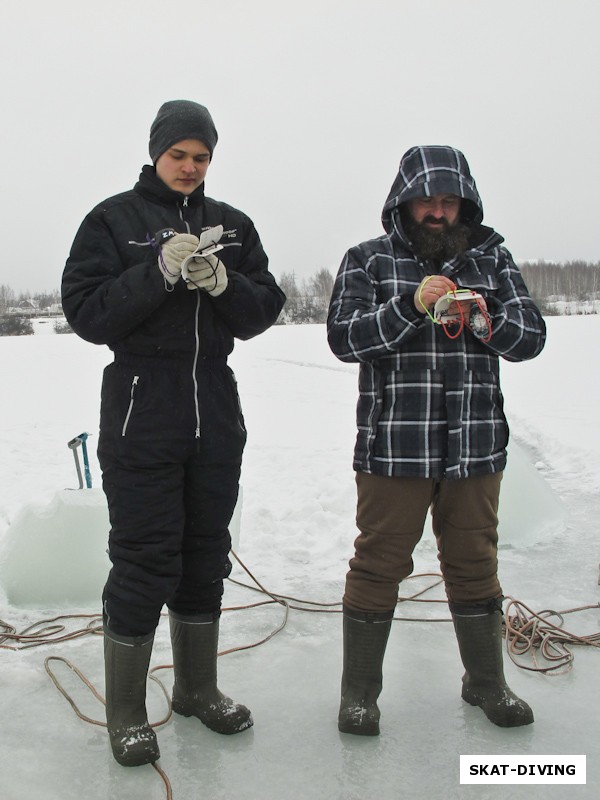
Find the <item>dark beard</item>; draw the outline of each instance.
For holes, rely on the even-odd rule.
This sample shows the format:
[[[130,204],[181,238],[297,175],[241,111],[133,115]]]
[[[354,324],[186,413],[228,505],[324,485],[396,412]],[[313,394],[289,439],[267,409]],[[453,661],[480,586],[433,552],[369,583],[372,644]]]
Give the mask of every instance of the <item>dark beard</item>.
[[[412,246],[414,253],[418,258],[437,263],[447,261],[468,249],[471,229],[466,223],[458,222],[450,227],[444,219],[444,230],[435,231],[428,228],[422,223],[418,223],[407,214],[403,220],[403,226]]]

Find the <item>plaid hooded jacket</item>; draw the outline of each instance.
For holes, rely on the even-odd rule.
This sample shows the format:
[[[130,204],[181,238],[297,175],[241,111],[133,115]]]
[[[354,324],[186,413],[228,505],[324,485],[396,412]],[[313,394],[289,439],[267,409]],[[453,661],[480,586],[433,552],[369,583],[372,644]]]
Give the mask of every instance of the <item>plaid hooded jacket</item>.
[[[405,154],[383,210],[382,221],[387,234],[351,248],[344,257],[334,287],[328,317],[328,340],[333,353],[344,362],[360,362],[354,470],[389,476],[457,479],[502,471],[505,467],[508,432],[499,380],[499,357],[515,362],[537,357],[545,344],[545,324],[500,234],[482,225],[483,211],[479,194],[463,153],[447,146],[414,147]],[[461,218],[473,227],[469,248],[437,268],[416,258],[401,222],[400,206],[412,198],[450,192],[462,198]],[[474,289],[485,298],[492,323],[492,338],[484,344],[466,328],[457,339],[447,338],[442,327],[416,312],[412,298],[423,277],[437,271],[462,288]]]

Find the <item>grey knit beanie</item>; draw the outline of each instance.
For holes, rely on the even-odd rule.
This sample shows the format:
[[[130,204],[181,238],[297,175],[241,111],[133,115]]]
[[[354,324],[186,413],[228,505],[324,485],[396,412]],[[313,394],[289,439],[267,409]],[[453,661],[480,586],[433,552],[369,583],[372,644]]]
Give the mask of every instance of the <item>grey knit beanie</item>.
[[[188,139],[196,139],[204,143],[212,155],[218,139],[218,135],[211,116],[204,106],[192,101],[182,100],[172,100],[164,103],[160,108],[156,117],[151,125],[149,147],[150,156],[154,165],[162,154],[177,142]]]

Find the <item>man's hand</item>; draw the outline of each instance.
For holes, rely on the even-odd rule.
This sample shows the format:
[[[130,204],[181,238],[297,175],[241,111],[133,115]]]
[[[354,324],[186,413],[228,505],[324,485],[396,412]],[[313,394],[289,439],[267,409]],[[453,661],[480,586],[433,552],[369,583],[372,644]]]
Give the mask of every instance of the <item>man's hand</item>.
[[[205,291],[212,296],[217,297],[227,288],[228,280],[226,269],[222,262],[214,255],[210,254],[205,256],[197,256],[187,264],[187,288],[191,290],[198,289]]]
[[[180,278],[183,261],[195,251],[200,241],[196,235],[187,234],[177,234],[165,242],[160,248],[158,259],[158,265],[165,279],[169,284],[174,285]]]
[[[418,312],[423,314],[427,313],[428,309],[436,303],[439,298],[456,288],[455,284],[447,277],[440,275],[434,275],[432,276],[427,276],[419,285],[414,295],[414,304]]]
[[[484,342],[488,342],[492,335],[492,323],[489,316],[485,298],[473,290],[460,289],[444,296],[434,305],[434,312],[435,320],[443,325],[459,326],[458,333],[462,332],[463,326],[467,326],[477,338]]]

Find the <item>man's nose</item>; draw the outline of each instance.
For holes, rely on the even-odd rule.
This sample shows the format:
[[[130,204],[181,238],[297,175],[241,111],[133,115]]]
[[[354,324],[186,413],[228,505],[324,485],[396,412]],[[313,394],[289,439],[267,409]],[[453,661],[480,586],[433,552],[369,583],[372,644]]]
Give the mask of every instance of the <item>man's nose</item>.
[[[182,166],[183,171],[188,174],[190,174],[194,172],[196,167],[192,159],[188,161],[185,161]]]
[[[441,201],[434,201],[433,206],[430,210],[431,215],[438,219],[445,217],[445,209]]]

